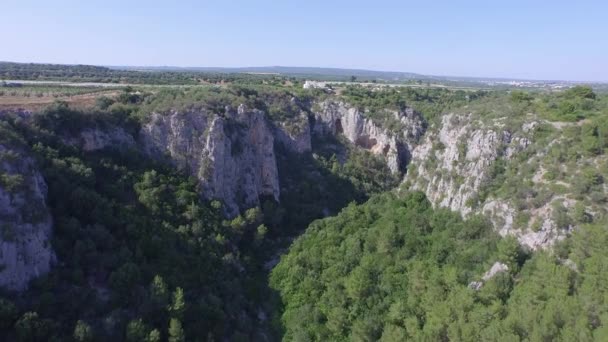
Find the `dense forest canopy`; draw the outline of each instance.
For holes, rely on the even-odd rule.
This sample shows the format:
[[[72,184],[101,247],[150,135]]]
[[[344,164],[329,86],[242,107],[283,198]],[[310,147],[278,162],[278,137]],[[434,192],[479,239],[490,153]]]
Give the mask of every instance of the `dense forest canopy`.
[[[514,239],[499,239],[482,216],[463,221],[457,214],[442,210],[433,210],[422,193],[410,193],[401,198],[388,194],[375,197],[363,205],[350,205],[337,216],[313,223],[302,237],[297,240],[272,273],[271,284],[281,295],[284,307],[281,318],[285,331],[284,339],[295,341],[405,341],[599,341],[608,338],[605,321],[608,317],[604,269],[608,261],[608,254],[603,246],[608,242],[608,234],[603,223],[585,226],[554,252],[538,252],[531,256],[522,251]],[[508,271],[496,274],[479,289],[470,288],[471,282],[480,280],[484,272],[495,262],[501,262],[508,266]]]

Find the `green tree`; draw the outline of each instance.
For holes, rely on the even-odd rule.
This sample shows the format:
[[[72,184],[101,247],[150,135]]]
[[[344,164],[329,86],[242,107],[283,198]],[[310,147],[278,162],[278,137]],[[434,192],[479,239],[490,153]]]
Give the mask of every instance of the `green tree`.
[[[519,264],[523,257],[523,253],[519,244],[516,238],[512,236],[508,236],[500,240],[497,247],[498,259],[509,267],[509,272],[516,273],[519,269]]]
[[[591,215],[587,213],[584,203],[579,201],[575,205],[573,209],[573,219],[578,223],[589,223],[593,220]]]
[[[112,99],[106,96],[101,96],[96,99],[96,107],[97,107],[102,110],[105,110],[109,108],[115,101]]]
[[[147,341],[148,342],[161,342],[161,334],[159,330],[157,329],[153,329],[148,336]]]
[[[261,243],[264,239],[266,235],[268,232],[268,228],[266,225],[262,224],[257,227],[255,236],[255,240],[257,244]]]
[[[569,89],[564,92],[565,97],[572,98],[591,99],[595,99],[596,95],[591,87],[586,85],[578,85]]]
[[[169,342],[184,342],[185,340],[184,330],[183,329],[180,320],[173,318],[171,318],[169,325],[168,333],[169,335]]]
[[[50,323],[46,320],[41,319],[36,312],[26,312],[15,324],[15,328],[17,337],[19,341],[26,342],[30,342],[43,341],[47,340],[50,334],[51,330]]]
[[[240,214],[233,219],[231,220],[229,224],[233,231],[235,233],[238,235],[242,234],[247,224],[246,220]]]
[[[510,96],[512,101],[518,103],[530,103],[533,99],[533,97],[527,92],[522,91],[518,90],[515,90],[511,92],[511,96]]]
[[[74,339],[79,342],[89,342],[94,340],[94,334],[90,325],[83,321],[82,320],[78,320],[75,326],[73,334]]]
[[[186,309],[186,304],[182,287],[177,287],[173,294],[172,304],[169,307],[169,312],[173,318],[176,318],[180,320],[183,319],[183,315]]]
[[[148,337],[149,331],[149,327],[144,323],[142,319],[136,319],[138,320],[133,320],[129,322],[126,328],[126,341],[131,342],[135,342],[144,341]]]
[[[160,275],[156,275],[153,279],[152,283],[150,285],[150,294],[151,298],[155,305],[159,307],[164,307],[168,304],[169,298],[169,291],[167,286],[164,280]]]
[[[245,212],[245,219],[248,225],[253,225],[260,222],[263,218],[261,209],[259,207],[256,207],[248,209]]]
[[[384,328],[380,341],[385,342],[397,342],[409,340],[408,339],[407,331],[402,327],[397,325],[391,324],[387,324]]]

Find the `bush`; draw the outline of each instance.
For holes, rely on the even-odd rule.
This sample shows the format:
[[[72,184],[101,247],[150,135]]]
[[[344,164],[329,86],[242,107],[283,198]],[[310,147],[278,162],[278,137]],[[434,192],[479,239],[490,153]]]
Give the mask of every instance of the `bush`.
[[[74,331],[73,336],[75,341],[82,342],[90,342],[94,340],[94,335],[91,327],[86,323],[80,320],[78,320],[74,329]]]
[[[15,330],[19,341],[28,342],[43,341],[47,340],[50,336],[51,332],[51,325],[49,320],[39,318],[38,313],[34,312],[27,312],[15,323]]]
[[[554,204],[553,207],[552,215],[552,219],[557,227],[557,228],[562,229],[568,229],[571,224],[573,223],[572,220],[568,214],[568,212],[566,208],[561,204]]]
[[[136,342],[145,341],[149,334],[150,328],[144,323],[142,319],[137,319],[129,322],[126,328],[125,338],[127,342]]]
[[[578,85],[576,86],[571,88],[567,90],[563,93],[564,97],[568,98],[591,99],[595,99],[596,95],[591,87],[586,85]]]
[[[511,92],[511,101],[515,102],[516,103],[527,103],[532,102],[533,98],[531,94],[527,92],[516,90],[515,90]]]
[[[96,99],[96,107],[102,110],[107,110],[111,105],[115,103],[116,102],[112,99],[106,96],[101,96]]]
[[[8,174],[2,173],[4,174],[0,174],[0,186],[4,187],[9,193],[13,193],[17,191],[22,187],[24,180],[23,176],[19,174]]]

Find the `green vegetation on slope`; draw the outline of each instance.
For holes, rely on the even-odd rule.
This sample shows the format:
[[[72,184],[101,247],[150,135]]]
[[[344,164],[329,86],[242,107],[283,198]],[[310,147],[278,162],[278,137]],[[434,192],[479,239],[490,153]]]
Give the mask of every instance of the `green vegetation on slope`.
[[[513,135],[529,136],[528,145],[520,152],[507,159],[502,158],[493,163],[489,179],[484,180],[478,196],[469,203],[474,206],[490,197],[509,200],[517,210],[536,210],[551,202],[565,199],[578,201],[577,206],[568,211],[562,210],[559,227],[563,228],[573,224],[588,223],[591,219],[601,221],[605,218],[607,198],[603,183],[608,175],[608,161],[606,151],[608,147],[608,96],[594,94],[589,87],[579,86],[558,94],[550,94],[511,92],[510,96],[503,94],[489,102],[472,103],[468,108],[457,110],[458,114],[468,110],[474,113],[473,120],[492,121],[498,122]],[[577,105],[574,112],[564,113],[559,110],[559,104],[572,101],[586,105]],[[520,215],[517,224],[522,229],[535,224],[524,215]],[[525,134],[522,129],[524,123],[537,125],[529,132]]]
[[[460,90],[454,91],[446,89],[436,88],[423,88],[419,89],[403,87],[391,88],[386,88],[378,90],[363,87],[349,86],[344,89],[341,95],[347,102],[359,108],[368,110],[366,114],[382,123],[386,121],[385,110],[402,110],[407,106],[415,109],[422,114],[429,121],[433,121],[441,114],[445,113],[451,109],[460,107],[467,104],[471,101],[479,100],[492,93],[485,91],[466,91]]]
[[[381,123],[386,123],[386,111],[403,109],[407,106],[415,109],[422,114],[430,122],[436,122],[442,114],[452,112],[475,113],[485,119],[497,118],[520,119],[530,113],[536,113],[542,118],[551,121],[575,121],[608,115],[608,96],[604,94],[598,95],[588,86],[577,86],[561,92],[526,92],[518,90],[509,91],[486,91],[482,90],[474,91],[452,90],[437,88],[424,88],[420,89],[401,87],[377,89],[355,86],[346,86],[340,95],[349,103],[365,110],[367,115]]]
[[[603,226],[586,226],[576,233],[570,242],[560,247],[558,255],[572,259],[569,265],[549,253],[539,252],[528,260],[513,239],[498,239],[485,221],[478,217],[464,222],[457,214],[433,209],[422,193],[410,193],[401,199],[388,194],[374,197],[364,205],[352,205],[342,211],[338,216],[314,222],[303,236],[297,240],[272,273],[271,284],[280,294],[284,305],[281,317],[286,340],[301,341],[402,341],[406,340],[421,341],[581,341],[602,340],[608,337],[605,322],[608,317],[607,294],[604,265],[608,264],[608,253],[603,247],[608,241],[608,233]],[[476,280],[496,261],[501,261],[510,267],[508,272],[498,274],[476,291],[467,285]]]

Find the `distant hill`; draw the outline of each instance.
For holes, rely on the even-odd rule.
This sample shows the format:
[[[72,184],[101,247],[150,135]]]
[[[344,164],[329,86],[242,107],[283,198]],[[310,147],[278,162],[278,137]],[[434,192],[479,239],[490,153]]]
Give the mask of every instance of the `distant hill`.
[[[262,74],[273,74],[303,78],[311,78],[323,80],[348,80],[353,76],[360,80],[380,80],[397,82],[418,79],[430,79],[431,77],[419,74],[404,72],[376,71],[371,70],[330,68],[271,66],[267,67],[237,67],[233,68],[211,67],[185,67],[163,66],[99,66],[26,63],[0,62],[0,75],[7,78],[29,79],[33,76],[39,77],[65,77],[76,76],[80,77],[105,76],[126,76],[120,72],[139,72],[188,73],[229,74],[241,73]]]
[[[232,68],[212,67],[182,67],[164,66],[154,67],[132,66],[109,66],[109,68],[121,70],[156,71],[199,72],[224,73],[254,73],[275,74],[304,77],[309,76],[332,78],[341,78],[354,76],[358,78],[390,80],[399,81],[417,79],[426,79],[430,76],[407,72],[379,71],[360,69],[324,68],[318,67],[291,67],[279,66],[257,67],[236,67]]]
[[[423,75],[409,72],[313,67],[264,66],[260,67],[187,67],[165,66],[103,66],[0,62],[0,79],[17,80],[66,80],[82,82],[133,83],[160,84],[198,84],[202,73],[208,78],[250,78],[245,74],[268,75],[277,75],[323,81],[350,81],[354,76],[359,82],[400,83],[416,83],[420,84],[429,83],[450,86],[484,88],[488,87],[506,89],[516,88],[539,89],[561,89],[568,88],[574,85],[584,83],[592,85],[595,91],[608,92],[608,83],[540,80],[527,80],[504,78]]]

